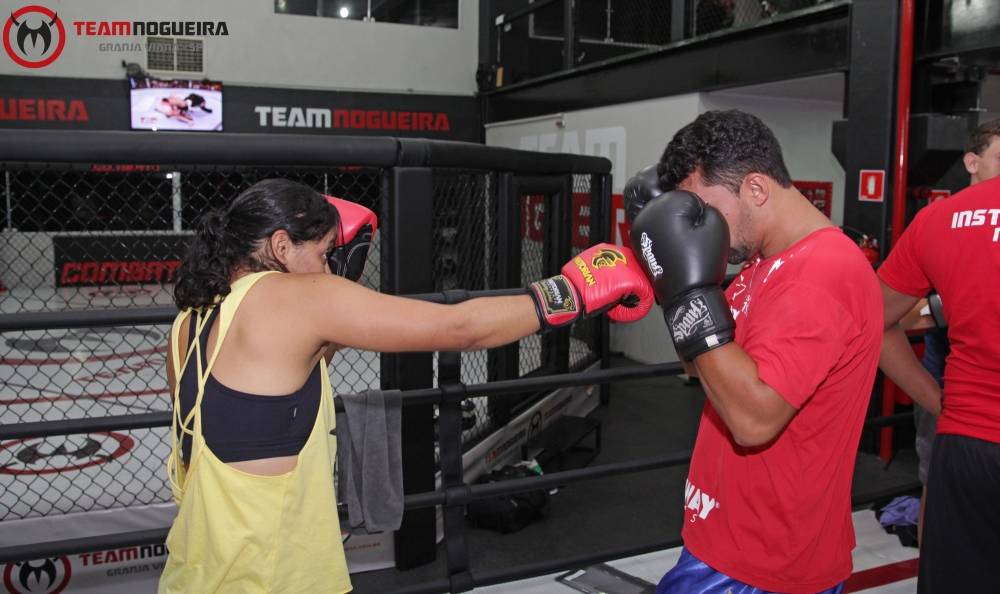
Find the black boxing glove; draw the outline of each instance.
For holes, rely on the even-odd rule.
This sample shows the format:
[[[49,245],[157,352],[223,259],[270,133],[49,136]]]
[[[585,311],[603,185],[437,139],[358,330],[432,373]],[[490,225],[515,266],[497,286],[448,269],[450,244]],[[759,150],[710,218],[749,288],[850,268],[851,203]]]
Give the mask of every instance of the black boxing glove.
[[[927,297],[928,304],[926,314],[921,310],[921,314],[926,315],[930,315],[934,322],[936,328],[948,328],[948,323],[944,313],[943,306],[940,295],[936,291],[932,291]]]
[[[708,205],[695,194],[685,191],[671,191],[651,199],[643,205],[632,224],[631,243],[638,256],[659,300],[664,306],[665,318],[678,354],[689,361],[706,352],[734,340],[735,322],[721,287],[725,277],[729,247],[729,231],[727,223],[719,211]]]
[[[336,244],[327,257],[330,269],[332,273],[356,282],[361,279],[370,245],[378,223],[377,217],[373,211],[357,203],[331,196],[324,196],[329,203],[337,209],[340,219],[340,228]]]
[[[628,180],[623,191],[623,200],[626,217],[630,224],[634,221],[636,216],[646,203],[663,193],[659,184],[658,166],[656,164],[645,167]]]

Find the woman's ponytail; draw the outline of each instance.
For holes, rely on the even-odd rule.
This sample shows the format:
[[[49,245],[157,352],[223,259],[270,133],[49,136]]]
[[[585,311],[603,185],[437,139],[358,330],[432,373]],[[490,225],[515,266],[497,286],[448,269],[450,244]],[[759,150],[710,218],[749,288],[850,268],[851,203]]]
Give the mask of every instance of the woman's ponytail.
[[[229,294],[233,275],[241,268],[251,272],[266,270],[284,270],[283,266],[271,257],[265,245],[273,232],[284,229],[295,243],[321,239],[339,224],[338,212],[319,193],[304,185],[284,179],[270,179],[259,182],[235,198],[225,208],[207,212],[198,221],[195,233],[178,270],[173,300],[181,310],[206,307]]]

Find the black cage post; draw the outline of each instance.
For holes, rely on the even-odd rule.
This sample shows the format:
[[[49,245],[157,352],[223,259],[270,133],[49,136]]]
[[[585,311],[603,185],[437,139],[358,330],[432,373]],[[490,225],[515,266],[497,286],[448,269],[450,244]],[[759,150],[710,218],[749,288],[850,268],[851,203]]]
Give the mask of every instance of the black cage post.
[[[456,352],[440,352],[438,362],[438,386],[449,396],[440,403],[438,425],[441,480],[441,489],[447,493],[464,488],[461,435],[462,402],[466,395],[465,386],[461,381],[461,354]],[[446,502],[442,512],[448,576],[451,592],[465,592],[473,589],[474,585],[469,574],[469,561],[465,535],[465,504]]]
[[[521,285],[521,223],[522,216],[515,175],[509,171],[498,175],[497,210],[497,262],[494,287],[501,288],[517,287]],[[519,343],[509,345],[489,350],[488,355],[488,381],[512,379],[519,375]],[[487,403],[488,412],[497,425],[505,425],[511,419],[509,399],[491,399]]]
[[[611,208],[612,194],[610,177],[606,176],[592,175],[590,185],[591,195],[590,243],[610,242],[613,236],[612,229],[617,223],[611,220]],[[609,321],[606,316],[602,316],[592,322],[597,336],[595,347],[600,356],[600,368],[610,368],[610,332]],[[600,384],[600,402],[606,406],[610,401],[610,384]]]
[[[573,203],[573,175],[565,175],[555,178],[558,190],[547,195],[546,216],[546,238],[545,245],[549,252],[545,255],[549,268],[544,274],[549,275],[559,274],[561,268],[571,257],[571,238],[573,233],[571,212]],[[570,327],[565,327],[551,333],[550,351],[547,361],[552,369],[568,369],[570,360],[570,341],[571,331]]]
[[[397,167],[388,175],[389,187],[383,194],[388,203],[383,211],[390,213],[383,229],[383,292],[394,294],[433,292],[433,195],[431,170],[427,168]],[[435,489],[434,442],[434,419],[432,405],[406,407],[402,412],[403,473],[404,493],[426,492]],[[410,569],[433,561],[435,557],[435,514],[433,509],[406,511],[401,527],[395,534],[395,562],[398,569]],[[383,389],[404,389],[430,387],[433,381],[432,355],[428,353],[386,354],[381,357],[381,384]]]

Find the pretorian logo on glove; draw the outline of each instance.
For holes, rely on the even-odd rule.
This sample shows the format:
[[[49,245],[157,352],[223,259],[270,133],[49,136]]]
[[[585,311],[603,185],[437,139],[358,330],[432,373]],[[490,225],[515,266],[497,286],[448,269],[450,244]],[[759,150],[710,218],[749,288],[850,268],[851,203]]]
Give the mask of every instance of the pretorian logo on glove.
[[[595,268],[611,268],[616,266],[620,263],[627,264],[627,260],[624,254],[620,251],[608,248],[597,250],[591,259],[591,265]],[[573,259],[575,265],[583,276],[587,286],[592,287],[597,283],[592,272],[585,262],[581,257],[578,256]]]
[[[653,243],[646,232],[642,232],[640,240],[641,250],[644,258],[654,279],[660,277],[663,273],[663,268],[659,265],[653,252]]]
[[[716,323],[712,316],[708,305],[703,297],[699,296],[692,299],[687,303],[676,308],[671,317],[670,323],[673,340],[676,342],[688,340],[700,331],[707,330],[713,327]]]
[[[592,263],[595,268],[609,267],[613,267],[620,263],[623,264],[628,264],[625,255],[620,251],[614,249],[606,248],[597,251],[592,259]]]

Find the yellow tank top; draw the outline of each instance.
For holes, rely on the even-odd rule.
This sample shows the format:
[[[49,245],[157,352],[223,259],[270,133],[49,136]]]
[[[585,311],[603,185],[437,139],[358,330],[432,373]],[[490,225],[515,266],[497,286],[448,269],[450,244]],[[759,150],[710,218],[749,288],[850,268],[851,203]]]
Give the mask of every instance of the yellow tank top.
[[[218,338],[203,370],[198,336],[189,337],[190,347],[184,357],[178,350],[179,329],[192,311],[179,313],[171,329],[172,359],[177,378],[182,376],[184,364],[198,364],[198,394],[188,418],[180,418],[179,388],[174,388],[173,401],[172,451],[166,467],[179,511],[166,541],[169,555],[159,583],[159,593],[242,593],[343,593],[352,590],[343,550],[333,482],[333,470],[336,457],[335,416],[332,391],[325,361],[321,361],[322,393],[316,421],[293,470],[278,476],[261,476],[242,472],[220,461],[207,446],[201,432],[200,408],[206,382],[237,309],[252,285],[268,272],[251,274],[236,281],[220,305]],[[190,465],[183,467],[178,431],[192,435]],[[197,325],[197,333],[210,331],[204,324],[207,314]]]

